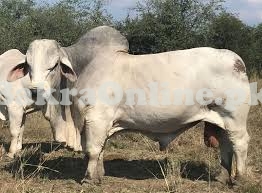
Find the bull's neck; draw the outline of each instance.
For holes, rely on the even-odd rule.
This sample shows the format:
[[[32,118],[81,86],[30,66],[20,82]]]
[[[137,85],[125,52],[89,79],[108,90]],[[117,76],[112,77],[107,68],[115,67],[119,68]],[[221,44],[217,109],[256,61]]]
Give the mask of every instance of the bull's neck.
[[[89,48],[88,46],[84,47],[72,45],[72,46],[67,47],[63,47],[63,48],[68,56],[69,59],[73,67],[73,68],[77,75],[81,74],[80,73],[84,68],[86,66],[92,61],[95,55],[93,49]]]
[[[93,45],[80,44],[76,44],[68,47],[63,47],[64,50],[68,56],[69,59],[72,64],[73,68],[77,75],[79,75],[91,62],[95,57],[103,55],[103,53],[108,53],[110,50],[110,53],[122,52],[127,52],[126,50],[122,50],[121,47],[121,46],[104,45],[104,46],[97,45],[99,46]]]

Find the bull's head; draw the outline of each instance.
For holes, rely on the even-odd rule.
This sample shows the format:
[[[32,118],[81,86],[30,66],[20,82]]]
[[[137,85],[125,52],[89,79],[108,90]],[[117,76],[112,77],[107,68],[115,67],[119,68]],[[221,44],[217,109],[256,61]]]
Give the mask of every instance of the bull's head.
[[[44,39],[42,40],[36,40],[31,43],[26,54],[26,62],[15,67],[9,74],[7,80],[9,81],[13,81],[24,76],[29,73],[32,82],[31,89],[44,89],[51,88],[55,85],[59,84],[60,78],[60,74],[68,79],[73,82],[76,81],[77,77],[72,67],[72,65],[64,49],[54,40],[48,40]]]

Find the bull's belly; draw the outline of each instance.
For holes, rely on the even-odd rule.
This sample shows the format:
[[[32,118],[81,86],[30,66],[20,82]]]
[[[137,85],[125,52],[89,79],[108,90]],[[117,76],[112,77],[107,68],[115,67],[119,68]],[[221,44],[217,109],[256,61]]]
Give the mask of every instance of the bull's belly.
[[[142,108],[137,108],[130,110],[126,110],[125,113],[127,115],[125,119],[122,119],[120,124],[124,124],[120,127],[123,127],[127,129],[136,130],[153,133],[171,133],[181,129],[191,127],[199,122],[205,118],[205,113],[202,113],[201,109],[197,107],[193,106],[189,108],[184,107],[180,108],[176,107],[168,108],[146,107]]]

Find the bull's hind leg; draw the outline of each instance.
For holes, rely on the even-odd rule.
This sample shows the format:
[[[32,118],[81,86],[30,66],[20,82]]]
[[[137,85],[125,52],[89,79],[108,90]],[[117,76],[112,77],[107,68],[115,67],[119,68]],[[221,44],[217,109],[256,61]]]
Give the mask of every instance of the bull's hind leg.
[[[220,151],[221,149],[221,165],[227,170],[230,177],[230,181],[228,181],[232,184],[241,184],[246,181],[245,180],[246,168],[247,152],[248,148],[249,136],[246,129],[246,123],[242,121],[243,117],[241,121],[237,122],[237,119],[227,120],[227,127],[222,136],[223,142],[221,142]],[[236,162],[236,181],[232,181],[231,173],[232,163],[232,155],[234,154]],[[224,181],[223,175],[225,176],[224,172],[222,172],[219,179]]]
[[[220,129],[218,138],[219,142],[222,169],[220,174],[216,179],[220,182],[224,184],[227,183],[225,184],[233,185],[231,184],[236,183],[239,181],[241,182],[243,181],[246,170],[246,166],[247,152],[248,146],[249,136],[246,130],[243,126],[244,125],[237,127],[236,126],[233,120],[231,124],[229,120],[229,123],[226,129],[227,130]],[[233,155],[235,155],[236,161],[236,179],[237,181],[232,181],[231,173],[232,169],[232,161]]]
[[[233,113],[233,118],[227,120],[228,127],[227,129],[229,133],[231,142],[232,142],[234,154],[236,162],[236,179],[235,183],[238,184],[243,184],[244,181],[245,183],[247,179],[246,176],[246,167],[247,155],[249,139],[249,135],[247,131],[247,118],[249,110],[249,106],[245,104],[243,104],[235,111]]]
[[[205,122],[205,129],[204,136],[205,144],[209,147],[217,148],[218,147],[220,148],[221,166],[221,172],[216,178],[216,180],[224,184],[226,184],[230,183],[231,185],[231,170],[232,166],[233,148],[232,144],[230,140],[229,136],[225,130],[214,124],[207,122]]]
[[[236,179],[235,183],[241,183],[244,181],[245,181],[246,170],[246,166],[247,154],[248,148],[249,136],[245,128],[243,128],[237,131],[233,131],[231,134],[231,138],[233,145],[234,152],[236,163],[236,174],[235,179]]]
[[[219,133],[218,137],[219,143],[220,152],[221,166],[221,173],[216,178],[216,180],[224,184],[232,184],[231,176],[232,166],[233,151],[233,147],[230,139],[228,134],[225,130],[221,129],[219,129]]]

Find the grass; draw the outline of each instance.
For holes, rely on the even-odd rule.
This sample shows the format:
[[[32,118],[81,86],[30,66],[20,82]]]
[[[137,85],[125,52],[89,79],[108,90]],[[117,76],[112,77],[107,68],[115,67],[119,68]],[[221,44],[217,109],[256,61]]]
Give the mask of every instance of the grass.
[[[248,128],[251,138],[248,157],[248,169],[250,182],[246,184],[243,188],[236,190],[226,187],[214,181],[214,177],[219,171],[219,162],[218,151],[206,148],[203,141],[203,129],[201,124],[183,134],[174,141],[169,147],[167,152],[160,152],[158,149],[158,144],[139,134],[129,134],[131,133],[117,135],[108,141],[105,154],[105,166],[106,174],[100,186],[92,186],[82,187],[79,183],[85,172],[85,164],[83,160],[84,155],[80,153],[76,153],[60,148],[59,144],[53,144],[51,130],[48,123],[43,119],[41,114],[34,114],[29,117],[27,121],[24,137],[24,145],[23,150],[13,162],[1,160],[1,153],[3,148],[0,148],[0,193],[85,193],[98,193],[102,192],[113,193],[122,193],[135,192],[142,193],[191,192],[222,192],[229,193],[233,192],[254,193],[258,193],[262,192],[261,183],[262,185],[262,134],[261,130],[262,120],[262,110],[261,106],[256,106],[251,108],[248,121]],[[4,144],[7,149],[10,138],[6,125],[0,129],[0,144]],[[262,88],[262,80],[259,87]]]

